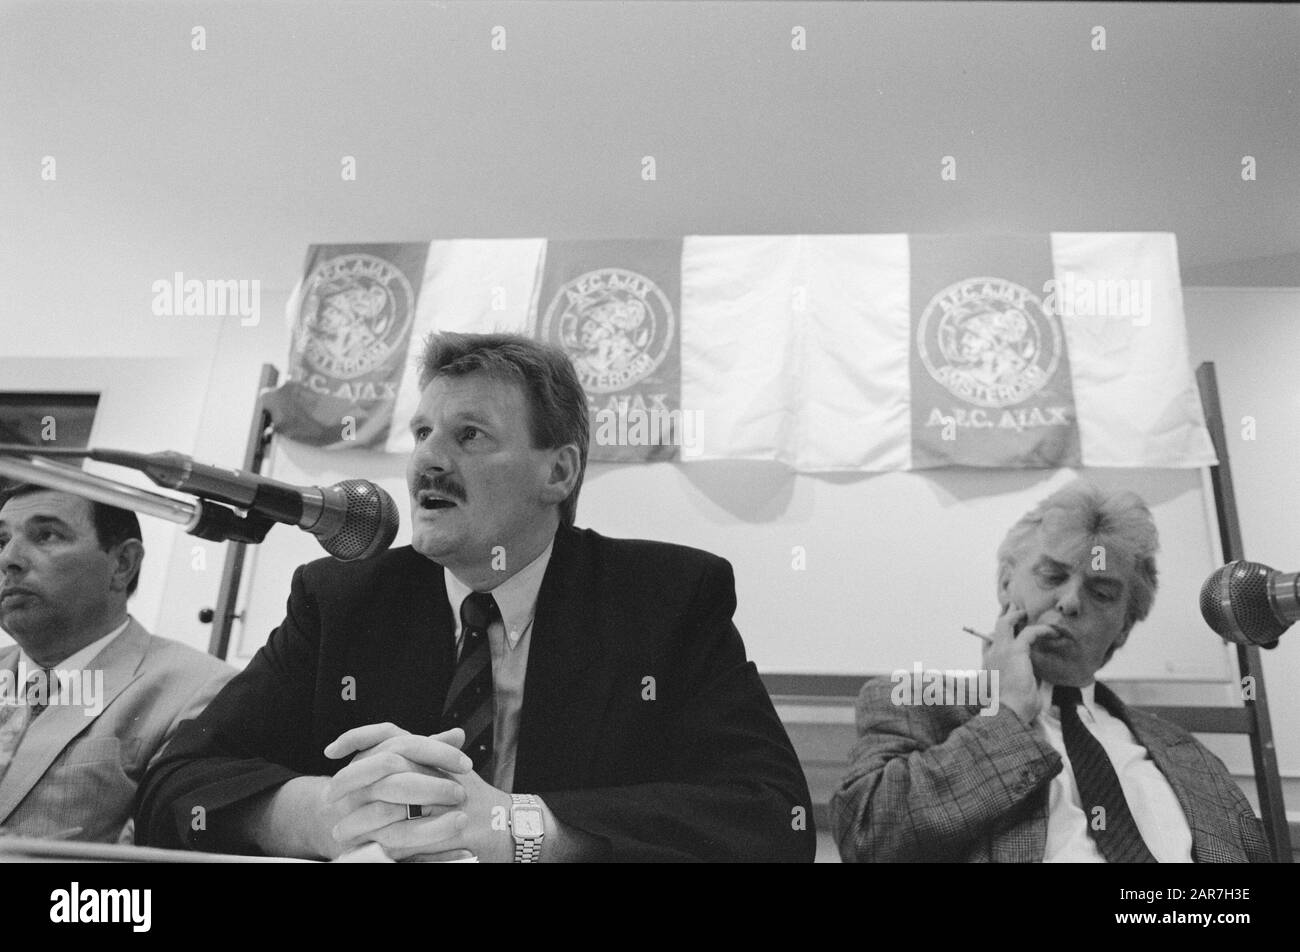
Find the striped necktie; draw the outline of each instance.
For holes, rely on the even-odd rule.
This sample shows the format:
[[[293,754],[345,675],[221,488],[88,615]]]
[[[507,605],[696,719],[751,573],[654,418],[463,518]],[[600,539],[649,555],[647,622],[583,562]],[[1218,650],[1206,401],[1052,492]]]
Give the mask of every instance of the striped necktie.
[[[1059,708],[1066,749],[1078,787],[1086,818],[1088,833],[1106,860],[1111,863],[1157,863],[1143,840],[1125,800],[1119,779],[1101,744],[1082,722],[1076,707],[1083,702],[1079,687],[1055,686],[1051,702]],[[1095,811],[1097,807],[1103,808],[1099,815]]]
[[[34,672],[29,676],[26,688],[26,699],[29,712],[28,719],[28,724],[35,721],[48,706],[51,695],[58,691],[58,681],[52,669],[41,669],[40,673]]]
[[[488,629],[493,620],[500,617],[496,602],[490,594],[473,592],[461,604],[462,638],[460,656],[447,695],[439,728],[440,732],[456,727],[464,728],[466,740],[463,752],[473,760],[474,770],[490,782],[484,774],[493,752],[494,695],[490,646]]]

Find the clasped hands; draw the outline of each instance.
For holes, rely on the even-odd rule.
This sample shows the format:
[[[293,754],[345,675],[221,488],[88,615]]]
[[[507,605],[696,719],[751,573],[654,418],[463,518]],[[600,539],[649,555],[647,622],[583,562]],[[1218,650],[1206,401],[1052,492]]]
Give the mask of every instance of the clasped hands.
[[[381,846],[390,858],[400,861],[438,861],[476,855],[483,862],[511,862],[514,843],[503,820],[510,812],[511,796],[482,780],[473,770],[470,758],[460,751],[465,739],[461,728],[429,736],[413,734],[387,723],[357,727],[342,734],[323,750],[327,758],[340,759],[355,755],[323,788],[319,806],[319,829],[325,831],[320,844],[325,855],[334,857],[372,842]],[[421,807],[422,818],[409,818],[408,805]]]

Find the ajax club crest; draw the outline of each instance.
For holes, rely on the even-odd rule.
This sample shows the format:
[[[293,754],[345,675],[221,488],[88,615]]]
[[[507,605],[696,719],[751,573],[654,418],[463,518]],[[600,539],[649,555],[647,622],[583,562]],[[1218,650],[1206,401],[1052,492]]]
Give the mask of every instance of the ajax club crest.
[[[654,282],[639,273],[619,268],[605,268],[585,273],[560,287],[545,312],[541,329],[542,338],[563,347],[573,362],[581,383],[588,393],[610,393],[625,389],[652,374],[668,354],[675,330],[675,318],[668,298]]]
[[[1044,310],[1041,301],[1024,287],[1000,278],[976,277],[953,284],[935,295],[923,311],[917,333],[918,352],[927,371],[954,396],[977,406],[999,408],[1017,404],[1038,392],[1051,380],[1057,369],[1062,349],[1061,331],[1055,316]]]
[[[299,322],[302,358],[312,370],[338,380],[354,379],[382,367],[402,342],[413,317],[414,294],[409,281],[400,269],[384,259],[369,254],[355,253],[332,258],[319,265],[305,281],[302,289]]]

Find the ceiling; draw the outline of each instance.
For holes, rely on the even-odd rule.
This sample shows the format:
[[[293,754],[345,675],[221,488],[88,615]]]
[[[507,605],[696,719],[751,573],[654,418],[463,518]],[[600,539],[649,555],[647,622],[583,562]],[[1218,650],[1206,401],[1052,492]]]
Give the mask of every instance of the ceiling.
[[[1178,236],[1185,285],[1300,286],[1300,8],[1284,5],[837,3],[366,3],[313,1],[288,3],[2,3],[0,14],[0,307],[87,308],[91,299],[180,270],[193,275],[262,276],[265,287],[292,284],[308,243],[466,237],[882,232],[1171,231]],[[357,159],[356,181],[340,179],[343,156]],[[57,159],[56,182],[38,176],[46,155]],[[944,155],[956,159],[956,181],[939,178]],[[1255,157],[1257,180],[1241,180],[1243,156]],[[806,51],[791,50],[792,28],[806,30]],[[655,181],[641,179],[643,155],[655,159]],[[505,28],[506,50],[491,50],[494,26]],[[1091,49],[1096,26],[1106,30],[1106,50]],[[205,30],[206,50],[190,48],[195,27]]]

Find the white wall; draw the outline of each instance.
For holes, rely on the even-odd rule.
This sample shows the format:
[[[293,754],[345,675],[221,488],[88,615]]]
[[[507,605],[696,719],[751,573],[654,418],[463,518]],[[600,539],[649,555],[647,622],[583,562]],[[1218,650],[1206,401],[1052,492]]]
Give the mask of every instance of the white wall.
[[[1300,571],[1300,505],[1296,503],[1300,473],[1300,288],[1188,288],[1183,292],[1192,361],[1212,360],[1216,366],[1246,557],[1284,571]],[[1300,779],[1300,631],[1294,628],[1281,638],[1278,648],[1261,653],[1281,772],[1287,777]],[[1250,760],[1242,745],[1237,745],[1224,757],[1235,772],[1250,773]],[[1247,438],[1248,417],[1254,419],[1254,439]],[[1291,809],[1300,808],[1295,795],[1289,797]]]
[[[100,357],[90,361],[84,358],[10,358],[0,358],[0,380],[4,389],[33,392],[49,391],[93,393],[100,396],[89,440],[89,446],[131,449],[175,449],[188,453],[199,429],[200,412],[205,400],[210,357],[178,358]],[[145,556],[140,572],[138,589],[129,602],[129,611],[146,626],[154,628],[162,608],[172,551],[177,539],[174,524],[157,518],[141,518]],[[128,469],[88,462],[87,471],[157,493],[149,479]],[[180,441],[175,446],[163,444],[168,438]]]
[[[103,394],[92,434],[92,445],[146,452],[174,450],[206,460],[237,466],[242,454],[261,362],[283,363],[289,342],[282,310],[287,291],[264,290],[265,306],[272,309],[256,327],[244,327],[238,317],[190,318],[154,317],[149,308],[151,279],[143,271],[138,281],[102,294],[93,309],[61,312],[59,318],[27,312],[0,315],[0,390],[85,390]],[[225,546],[200,541],[161,521],[144,518],[146,553],[140,589],[130,602],[130,611],[149,628],[206,651],[210,629],[196,620],[199,607],[214,605]],[[90,464],[98,474],[166,494],[143,477],[122,468]]]
[[[252,419],[261,367],[266,362],[284,370],[290,339],[282,311],[289,291],[263,289],[263,319],[257,327],[245,327],[231,318],[222,323],[220,336],[206,358],[211,361],[211,378],[198,429],[194,436],[192,454],[198,460],[234,467],[242,466],[248,432]],[[159,613],[158,628],[161,633],[207,650],[212,626],[199,621],[198,614],[201,608],[214,608],[227,546],[187,536],[171,550],[167,578],[166,596]],[[281,534],[295,531],[285,526],[272,531]]]

